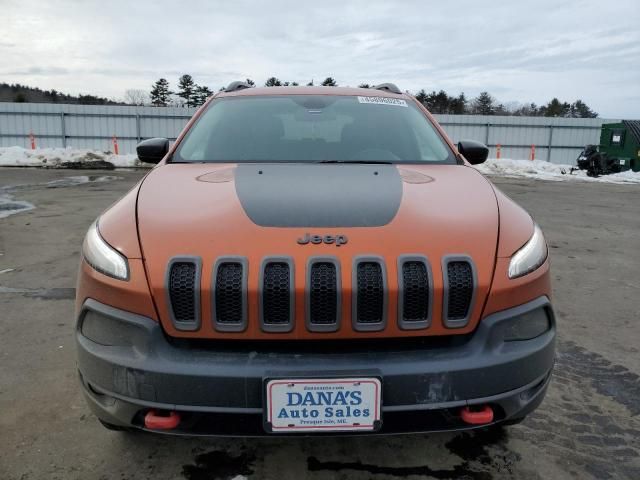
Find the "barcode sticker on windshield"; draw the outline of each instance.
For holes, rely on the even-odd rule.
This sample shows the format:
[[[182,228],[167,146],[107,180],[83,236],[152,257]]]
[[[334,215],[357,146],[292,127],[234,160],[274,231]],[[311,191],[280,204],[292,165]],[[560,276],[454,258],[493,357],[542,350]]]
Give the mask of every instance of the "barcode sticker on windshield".
[[[358,96],[359,103],[369,104],[390,105],[395,106],[408,107],[407,102],[402,99],[382,97],[372,96]]]

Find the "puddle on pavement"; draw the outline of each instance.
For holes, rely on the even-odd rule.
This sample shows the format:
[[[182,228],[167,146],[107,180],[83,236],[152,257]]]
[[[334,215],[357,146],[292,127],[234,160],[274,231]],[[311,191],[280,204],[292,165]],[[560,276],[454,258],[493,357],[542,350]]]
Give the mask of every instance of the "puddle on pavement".
[[[307,461],[307,466],[309,471],[323,471],[342,472],[346,473],[347,471],[364,473],[370,475],[383,475],[395,477],[422,476],[437,479],[444,479],[462,478],[472,480],[492,480],[493,476],[490,472],[480,471],[475,471],[469,468],[469,462],[465,462],[450,469],[433,469],[428,466],[396,467],[379,466],[370,464],[364,464],[360,462],[342,462],[332,461],[322,462],[313,457],[309,457]]]
[[[195,458],[195,465],[184,465],[182,471],[183,476],[188,480],[230,480],[240,476],[246,476],[254,474],[254,469],[255,455],[248,453],[241,453],[237,455],[233,455],[227,452],[217,450],[197,455]]]
[[[35,208],[35,206],[28,202],[20,200],[14,200],[12,196],[8,194],[4,194],[0,193],[0,219],[22,212],[31,210]]]
[[[107,175],[79,175],[66,177],[42,183],[30,184],[12,185],[0,187],[0,219],[19,213],[35,209],[36,206],[26,201],[21,200],[17,200],[13,197],[16,192],[34,190],[41,188],[60,188],[71,187],[88,184],[109,182],[121,179],[122,177]]]
[[[93,175],[82,175],[80,176],[75,176],[65,177],[60,179],[47,182],[43,184],[47,188],[59,188],[75,186],[91,183],[97,183],[113,181],[120,179],[121,177],[105,175],[101,176]]]

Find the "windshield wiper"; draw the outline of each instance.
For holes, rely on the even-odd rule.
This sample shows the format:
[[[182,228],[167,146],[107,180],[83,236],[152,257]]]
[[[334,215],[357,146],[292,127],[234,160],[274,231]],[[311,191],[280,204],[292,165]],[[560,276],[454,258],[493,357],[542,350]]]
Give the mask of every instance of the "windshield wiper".
[[[341,164],[345,163],[354,164],[392,164],[392,161],[366,160],[322,160],[315,163],[330,164]]]

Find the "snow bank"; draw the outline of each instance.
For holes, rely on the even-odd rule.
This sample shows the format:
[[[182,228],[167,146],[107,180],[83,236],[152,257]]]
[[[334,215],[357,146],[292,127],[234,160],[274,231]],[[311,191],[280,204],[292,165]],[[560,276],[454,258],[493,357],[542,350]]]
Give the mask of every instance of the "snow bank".
[[[112,153],[85,149],[61,148],[44,148],[32,150],[17,147],[0,148],[0,166],[21,166],[55,168],[101,168],[105,169],[135,167],[150,167],[151,165],[140,162],[135,154],[117,155]]]
[[[0,148],[0,166],[24,166],[54,168],[85,168],[104,169],[141,167],[148,168],[153,165],[140,162],[135,154],[121,155],[116,155],[112,153],[85,149],[59,148],[46,148],[30,150],[19,147]],[[553,181],[584,181],[623,184],[627,183],[640,184],[640,172],[629,171],[595,178],[588,177],[585,171],[576,170],[574,166],[569,165],[555,164],[540,160],[489,159],[485,163],[475,167],[482,173],[490,176],[519,177]]]
[[[575,166],[570,165],[556,164],[540,160],[489,159],[484,163],[474,167],[482,173],[491,176],[497,176],[519,178],[531,178],[552,181],[584,181],[623,184],[627,183],[640,184],[640,172],[627,171],[615,174],[607,175],[596,178],[588,177],[585,170],[577,170]]]

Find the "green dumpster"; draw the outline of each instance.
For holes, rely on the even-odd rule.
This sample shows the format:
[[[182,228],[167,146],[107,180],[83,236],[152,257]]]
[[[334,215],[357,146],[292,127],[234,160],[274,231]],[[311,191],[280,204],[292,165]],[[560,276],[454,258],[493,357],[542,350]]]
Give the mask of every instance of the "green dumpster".
[[[611,123],[602,125],[601,135],[599,149],[600,153],[606,153],[609,157],[619,159],[621,170],[625,170],[630,169],[634,171],[640,171],[640,120],[625,120],[619,123]]]

